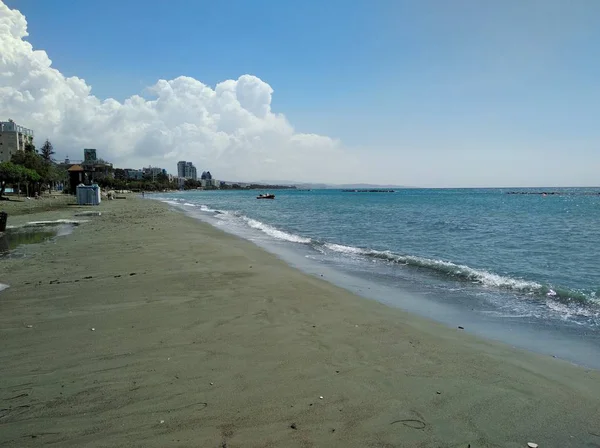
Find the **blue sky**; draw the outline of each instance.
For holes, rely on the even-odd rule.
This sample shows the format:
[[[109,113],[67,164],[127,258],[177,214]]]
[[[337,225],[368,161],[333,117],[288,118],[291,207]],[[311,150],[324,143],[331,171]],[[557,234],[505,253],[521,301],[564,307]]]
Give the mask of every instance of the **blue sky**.
[[[244,1],[212,2],[175,0],[168,2],[130,0],[93,2],[21,0],[4,0],[9,7],[18,9],[28,18],[29,42],[47,52],[55,67],[66,76],[80,76],[92,87],[92,93],[102,99],[112,97],[121,101],[158,81],[186,75],[214,87],[218,82],[245,74],[255,75],[273,87],[272,110],[283,113],[298,132],[317,133],[341,140],[349,152],[400,165],[414,166],[418,176],[408,181],[426,186],[534,185],[600,185],[592,165],[600,166],[600,2],[594,1],[360,1]],[[406,173],[397,179],[383,161],[368,180],[405,183]],[[442,167],[428,169],[437,159]]]

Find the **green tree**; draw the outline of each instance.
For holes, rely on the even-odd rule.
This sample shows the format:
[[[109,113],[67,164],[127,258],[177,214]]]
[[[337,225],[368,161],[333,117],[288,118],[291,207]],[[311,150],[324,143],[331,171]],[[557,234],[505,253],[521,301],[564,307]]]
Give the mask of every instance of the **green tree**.
[[[52,144],[47,140],[44,144],[41,150],[42,154],[38,154],[32,144],[28,150],[26,145],[25,151],[20,151],[12,155],[11,162],[14,164],[36,172],[39,178],[32,180],[30,176],[22,181],[29,183],[36,183],[38,188],[35,191],[41,192],[42,182],[51,186],[54,182],[65,181],[67,176],[66,171],[59,169],[52,160],[53,150]]]
[[[19,151],[12,155],[11,161],[13,164],[23,166],[23,167],[37,171],[38,173],[43,172],[43,160],[37,152],[25,150],[26,151]]]
[[[22,182],[30,183],[39,182],[40,178],[39,174],[35,171],[15,164],[11,162],[0,163],[0,199],[3,198],[6,186],[9,184],[16,184]]]
[[[24,148],[25,152],[30,153],[37,153],[35,146],[31,141],[27,141],[25,144]]]
[[[20,172],[20,167],[10,162],[4,162],[0,164],[0,201],[3,197],[5,190],[7,184],[11,184],[19,182]]]
[[[44,183],[46,183],[51,191],[54,183],[65,180],[66,176],[66,172],[64,173],[54,164],[52,156],[55,154],[52,143],[47,139],[41,148],[39,155],[42,161],[42,165],[37,169]]]
[[[52,161],[52,157],[55,153],[54,149],[53,151],[53,146],[49,140],[47,139],[43,145],[40,150],[40,154],[43,160],[46,164],[50,164]]]
[[[114,176],[115,180],[125,180],[127,179],[127,175],[124,169],[116,168],[114,171]]]
[[[53,163],[48,165],[47,173],[46,171],[45,176],[45,180],[51,184],[58,182],[66,182],[68,178],[68,173],[66,169],[61,168],[57,165]]]
[[[200,185],[202,185],[200,181],[198,180],[186,179],[184,185],[184,189],[188,190],[191,189],[195,189],[202,186]]]
[[[39,173],[35,170],[21,167],[22,172],[21,175],[25,182],[26,186],[27,196],[29,196],[30,186],[32,187],[32,191],[37,191],[39,194],[40,188],[40,182],[42,179]]]

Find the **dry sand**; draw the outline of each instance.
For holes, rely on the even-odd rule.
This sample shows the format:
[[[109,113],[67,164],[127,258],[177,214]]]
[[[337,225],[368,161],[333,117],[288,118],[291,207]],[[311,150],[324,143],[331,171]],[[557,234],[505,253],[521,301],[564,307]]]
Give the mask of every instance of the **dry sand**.
[[[0,261],[0,282],[12,285],[0,293],[0,446],[22,447],[48,445],[64,447],[466,447],[526,447],[529,441],[542,447],[600,447],[600,373],[474,337],[357,296],[293,269],[249,242],[233,237],[185,216],[156,201],[131,199],[101,203],[101,217],[90,217],[69,236],[28,248],[28,258]],[[81,209],[73,208],[13,218],[10,223],[70,217]]]

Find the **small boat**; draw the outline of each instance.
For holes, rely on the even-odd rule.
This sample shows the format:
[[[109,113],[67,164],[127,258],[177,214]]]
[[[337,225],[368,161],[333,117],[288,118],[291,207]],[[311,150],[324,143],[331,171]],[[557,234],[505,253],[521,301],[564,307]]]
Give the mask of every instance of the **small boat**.
[[[273,194],[261,194],[255,198],[259,199],[275,199],[275,195]]]

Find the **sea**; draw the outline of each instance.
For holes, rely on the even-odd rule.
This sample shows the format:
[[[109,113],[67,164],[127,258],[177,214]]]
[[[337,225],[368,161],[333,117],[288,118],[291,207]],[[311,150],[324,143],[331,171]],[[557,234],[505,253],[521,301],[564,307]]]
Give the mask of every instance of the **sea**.
[[[335,190],[217,191],[189,191],[160,194],[153,196],[198,219],[250,241],[275,254],[293,266],[329,281],[358,294],[442,323],[450,327],[592,368],[600,368],[600,189],[571,188],[549,189],[399,189],[392,192],[368,192]],[[258,193],[275,193],[275,200],[256,200]]]

